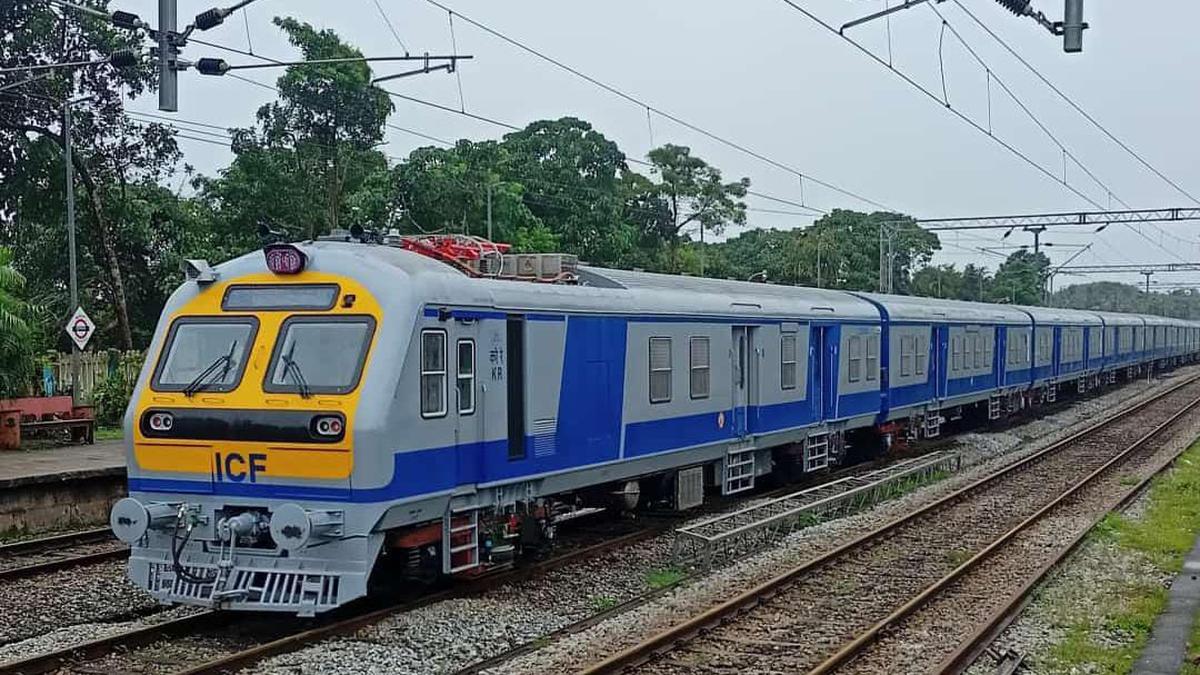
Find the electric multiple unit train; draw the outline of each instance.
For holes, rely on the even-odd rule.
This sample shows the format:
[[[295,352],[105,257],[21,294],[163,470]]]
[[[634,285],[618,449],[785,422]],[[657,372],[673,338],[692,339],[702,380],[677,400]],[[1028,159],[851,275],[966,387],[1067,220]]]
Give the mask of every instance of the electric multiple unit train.
[[[512,561],[521,550],[547,541],[559,519],[615,496],[628,508],[652,498],[690,508],[710,493],[738,494],[775,471],[816,472],[844,460],[850,433],[936,437],[945,421],[966,413],[994,419],[1056,397],[1064,386],[1083,391],[1194,359],[1200,348],[1200,324],[1154,317],[876,295],[583,267],[563,269],[563,256],[528,256],[493,272],[432,256],[426,248],[336,239],[278,244],[211,268],[196,260],[164,310],[126,417],[129,496],[113,507],[114,533],[132,546],[129,576],[161,601],[312,615],[365,595],[380,557],[391,563],[388,573],[471,574]]]

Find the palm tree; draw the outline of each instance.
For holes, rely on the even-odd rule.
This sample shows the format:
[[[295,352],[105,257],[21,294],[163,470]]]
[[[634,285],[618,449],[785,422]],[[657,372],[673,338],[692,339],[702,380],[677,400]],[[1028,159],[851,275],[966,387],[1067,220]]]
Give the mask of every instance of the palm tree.
[[[12,266],[12,252],[8,249],[0,246],[0,397],[24,395],[35,372],[32,320],[34,312],[32,306],[21,297],[25,287],[25,278]]]

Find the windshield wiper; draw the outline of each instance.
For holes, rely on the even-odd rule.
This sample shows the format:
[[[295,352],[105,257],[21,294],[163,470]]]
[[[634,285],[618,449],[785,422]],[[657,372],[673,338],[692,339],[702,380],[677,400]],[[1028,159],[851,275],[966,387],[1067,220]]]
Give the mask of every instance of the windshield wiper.
[[[191,397],[196,393],[203,390],[208,383],[208,379],[213,373],[220,372],[219,380],[223,380],[228,374],[233,364],[233,357],[238,343],[235,339],[231,344],[229,351],[216,359],[193,379],[183,390],[184,396]]]
[[[287,376],[290,374],[297,384],[299,394],[302,398],[306,399],[311,396],[311,391],[298,363],[291,357],[294,352],[295,344],[294,342],[287,354],[280,356],[284,366],[284,375]]]

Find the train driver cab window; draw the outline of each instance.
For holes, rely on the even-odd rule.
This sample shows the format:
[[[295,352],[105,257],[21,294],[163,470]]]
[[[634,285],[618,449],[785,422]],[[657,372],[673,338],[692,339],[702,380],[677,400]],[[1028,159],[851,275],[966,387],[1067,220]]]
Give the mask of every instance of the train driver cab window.
[[[228,392],[236,388],[242,377],[248,354],[258,328],[257,320],[253,317],[187,317],[176,320],[172,325],[162,356],[155,370],[152,386],[153,390],[183,392],[190,395],[200,391]]]
[[[849,337],[848,350],[848,382],[857,382],[861,379],[862,363],[862,343],[861,336],[853,335]]]
[[[690,372],[689,377],[690,398],[695,399],[702,399],[710,397],[710,339],[706,337],[691,337],[689,341]]]
[[[470,339],[460,339],[457,343],[457,365],[456,380],[458,399],[458,411],[460,415],[472,415],[475,411],[475,383],[476,375],[475,342]]]
[[[358,386],[375,326],[374,318],[365,316],[327,317],[321,316],[293,316],[283,322],[263,390],[274,393],[297,393],[304,397],[314,394],[347,394]]]
[[[795,334],[786,334],[781,336],[781,389],[786,390],[791,390],[797,387],[797,342]]]
[[[422,417],[429,418],[445,416],[447,410],[446,381],[447,377],[446,358],[446,333],[441,330],[424,330],[421,334],[420,375],[420,401]]]
[[[662,403],[671,401],[672,362],[671,357],[671,338],[661,337],[651,337],[649,341],[649,398],[651,403]]]

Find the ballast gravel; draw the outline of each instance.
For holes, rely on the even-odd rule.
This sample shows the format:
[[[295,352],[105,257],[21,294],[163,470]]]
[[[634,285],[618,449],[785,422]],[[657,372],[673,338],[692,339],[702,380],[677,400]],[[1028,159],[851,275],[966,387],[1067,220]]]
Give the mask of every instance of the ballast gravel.
[[[255,671],[272,674],[329,673],[446,673],[544,636],[615,603],[636,597],[649,590],[646,574],[671,566],[671,535],[666,535],[560,568],[527,581],[498,588],[474,598],[450,600],[396,616],[344,638],[328,641],[260,663]],[[690,582],[660,598],[494,668],[488,673],[563,673],[600,660],[770,578],[782,570],[820,554],[946,494],[1097,421],[1104,411],[1127,405],[1198,370],[1190,367],[1163,381],[1130,383],[1102,396],[1082,401],[1054,414],[998,433],[968,433],[957,437],[963,469],[955,475],[864,512],[793,533],[776,546]],[[754,502],[747,500],[737,504],[740,509]]]
[[[126,620],[157,611],[159,605],[147,594],[126,579],[125,561],[110,561],[63,570],[48,574],[9,581],[0,585],[0,607],[4,607],[4,620],[0,622],[0,646],[74,626]],[[80,634],[88,634],[85,628]]]

